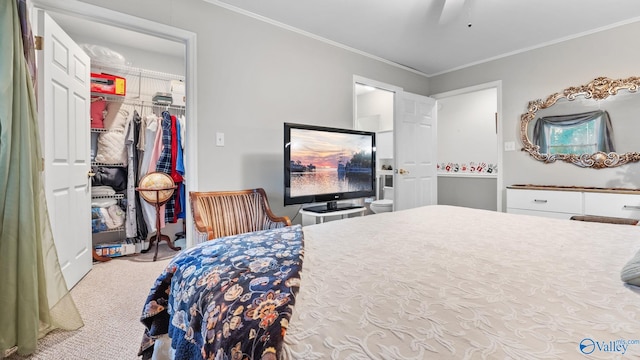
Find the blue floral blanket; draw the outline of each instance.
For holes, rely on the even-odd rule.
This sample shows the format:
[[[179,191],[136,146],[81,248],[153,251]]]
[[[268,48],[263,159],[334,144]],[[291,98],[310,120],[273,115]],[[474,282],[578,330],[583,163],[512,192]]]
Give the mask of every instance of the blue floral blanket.
[[[176,360],[197,359],[279,359],[283,341],[293,309],[300,282],[300,274],[303,258],[303,238],[301,225],[288,227],[249,233],[217,239],[199,244],[176,255],[156,281],[149,294],[144,306],[141,319],[146,328],[139,354],[146,359],[153,353],[154,339],[159,335],[169,333]]]

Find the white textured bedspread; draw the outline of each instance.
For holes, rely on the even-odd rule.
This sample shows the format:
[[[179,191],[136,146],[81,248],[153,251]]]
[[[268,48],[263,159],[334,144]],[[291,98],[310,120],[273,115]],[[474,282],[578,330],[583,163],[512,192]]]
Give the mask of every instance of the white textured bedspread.
[[[617,225],[550,219],[447,206],[430,206],[410,210],[353,218],[304,227],[305,249],[301,287],[285,340],[285,359],[636,359],[640,357],[640,329],[640,289],[620,282],[620,269],[640,248],[640,226]]]

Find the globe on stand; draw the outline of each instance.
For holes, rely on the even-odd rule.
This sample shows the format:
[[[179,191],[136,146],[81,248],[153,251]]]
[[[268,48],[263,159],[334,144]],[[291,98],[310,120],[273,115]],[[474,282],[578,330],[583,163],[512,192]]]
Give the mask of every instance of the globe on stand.
[[[173,251],[178,251],[182,248],[173,246],[171,239],[166,235],[161,234],[161,218],[160,209],[162,205],[169,201],[174,192],[177,187],[172,179],[168,174],[161,172],[152,172],[147,174],[139,181],[139,185],[136,189],[145,201],[155,206],[156,212],[156,234],[150,238],[149,248],[143,252],[149,251],[153,245],[154,241],[157,243],[153,261],[157,259],[159,241],[164,240]]]

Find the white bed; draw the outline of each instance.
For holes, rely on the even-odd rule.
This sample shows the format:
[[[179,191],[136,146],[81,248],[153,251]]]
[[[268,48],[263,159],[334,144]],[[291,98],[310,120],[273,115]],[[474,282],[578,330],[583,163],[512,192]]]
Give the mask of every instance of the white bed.
[[[620,279],[620,270],[640,248],[640,227],[552,219],[446,206],[429,206],[410,210],[335,221],[304,227],[305,251],[300,288],[283,347],[284,359],[569,359],[578,358],[627,359],[640,357],[640,328],[640,288],[624,284]]]

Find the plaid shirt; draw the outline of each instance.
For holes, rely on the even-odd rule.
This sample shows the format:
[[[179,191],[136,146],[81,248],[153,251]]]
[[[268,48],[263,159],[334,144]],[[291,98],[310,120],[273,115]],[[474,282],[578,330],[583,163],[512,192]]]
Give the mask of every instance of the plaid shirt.
[[[156,166],[156,171],[165,173],[171,175],[172,160],[171,157],[172,150],[171,143],[172,136],[171,127],[172,122],[170,113],[167,111],[162,111],[162,140],[163,148]],[[176,193],[174,190],[174,193],[166,204],[165,209],[165,222],[173,222],[175,215],[175,199]]]

